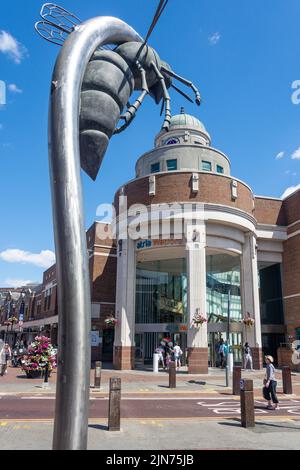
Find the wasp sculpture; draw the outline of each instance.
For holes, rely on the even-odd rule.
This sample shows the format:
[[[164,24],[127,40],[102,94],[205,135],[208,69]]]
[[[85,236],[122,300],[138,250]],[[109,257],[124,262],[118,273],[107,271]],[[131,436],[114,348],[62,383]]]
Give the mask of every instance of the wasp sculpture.
[[[58,332],[58,361],[53,449],[73,450],[86,449],[88,430],[90,374],[90,357],[91,305],[89,264],[87,252],[80,167],[95,180],[112,134],[121,133],[131,123],[144,99],[149,94],[158,103],[162,101],[162,114],[165,107],[164,131],[168,131],[171,117],[169,88],[173,87],[191,101],[186,94],[173,85],[172,80],[177,79],[192,88],[196,96],[196,103],[200,104],[200,94],[193,84],[173,72],[168,64],[161,61],[158,54],[146,43],[168,0],[160,0],[156,13],[145,40],[130,26],[118,18],[102,16],[90,19],[82,23],[75,15],[52,3],[45,4],[41,11],[42,20],[34,25],[39,34],[48,41],[63,46],[57,58],[52,77],[49,112],[49,155],[57,274],[59,323]],[[134,90],[140,91],[140,95],[132,105],[127,102]]]
[[[168,90],[171,86],[193,103],[190,97],[176,87],[171,80],[175,79],[191,88],[195,94],[195,100],[198,106],[201,100],[199,91],[192,82],[176,74],[167,63],[162,61],[156,51],[146,43],[130,41],[122,44],[113,49],[104,46],[95,51],[86,69],[82,84],[80,117],[80,144],[81,166],[91,178],[95,180],[112,135],[124,131],[132,121],[146,96],[150,95],[158,105],[162,101],[161,115],[165,108],[165,116],[162,129],[168,132],[171,118],[170,96]],[[75,30],[81,22],[78,17],[59,6],[47,3],[42,7],[41,14],[42,20],[35,24],[35,28],[41,36],[49,41],[59,45],[63,44],[67,36]],[[128,101],[133,91],[141,91],[140,95],[131,106]],[[117,128],[120,119],[125,122]],[[95,156],[97,156],[97,165],[95,165]],[[125,107],[127,107],[126,112],[122,114]]]

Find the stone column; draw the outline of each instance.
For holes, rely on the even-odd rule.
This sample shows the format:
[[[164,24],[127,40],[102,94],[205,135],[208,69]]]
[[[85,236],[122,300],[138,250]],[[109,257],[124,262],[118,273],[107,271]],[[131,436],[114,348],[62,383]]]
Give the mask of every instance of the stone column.
[[[208,373],[208,353],[207,330],[207,323],[203,323],[200,327],[194,327],[192,323],[193,316],[197,312],[206,317],[206,235],[205,224],[203,220],[203,223],[199,223],[195,226],[191,226],[188,230],[187,237],[188,242],[186,246],[187,254],[188,295],[188,332],[187,336],[188,356],[189,365],[188,372],[194,374],[204,374]]]
[[[261,330],[260,307],[258,281],[257,251],[256,246],[256,239],[253,233],[251,231],[245,235],[245,241],[243,248],[241,272],[242,276],[242,294],[243,316],[247,316],[248,312],[255,321],[254,327],[248,327],[244,326],[244,342],[248,341],[252,352],[253,360],[253,367],[256,369],[262,369],[262,347]]]
[[[118,322],[115,328],[114,353],[114,368],[121,370],[129,370],[134,368],[135,348],[135,344],[134,340],[135,334],[135,242],[129,238],[128,240],[119,240],[118,245],[117,273],[116,296],[116,317]]]

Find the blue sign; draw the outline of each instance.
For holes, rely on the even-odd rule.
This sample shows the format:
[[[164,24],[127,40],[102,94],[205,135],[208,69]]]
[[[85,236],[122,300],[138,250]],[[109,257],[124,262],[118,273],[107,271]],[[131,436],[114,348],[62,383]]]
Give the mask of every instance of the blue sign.
[[[142,240],[137,243],[137,249],[139,249],[148,248],[152,246],[152,241],[150,240]]]

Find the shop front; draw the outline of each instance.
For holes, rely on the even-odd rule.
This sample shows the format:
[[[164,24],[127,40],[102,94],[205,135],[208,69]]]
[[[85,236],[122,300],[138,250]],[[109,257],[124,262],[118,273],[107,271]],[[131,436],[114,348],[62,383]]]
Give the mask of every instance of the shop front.
[[[185,245],[175,247],[167,247],[137,251],[136,272],[135,327],[135,358],[136,364],[146,364],[152,361],[154,351],[162,339],[169,338],[174,343],[178,341],[186,359],[188,346],[187,341],[187,331],[191,327],[188,317],[188,284],[187,261]],[[229,341],[234,354],[234,360],[236,364],[242,364],[242,345],[245,337],[242,319],[241,279],[241,266],[240,255],[231,253],[220,252],[206,248],[206,305],[208,356],[208,365],[214,367],[219,365],[218,352],[220,340]]]

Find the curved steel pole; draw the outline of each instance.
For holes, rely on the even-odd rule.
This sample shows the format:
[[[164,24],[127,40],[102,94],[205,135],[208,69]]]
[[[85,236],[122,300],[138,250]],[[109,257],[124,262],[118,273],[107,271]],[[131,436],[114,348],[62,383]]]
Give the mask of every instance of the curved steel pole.
[[[142,42],[142,38],[129,26],[117,18],[107,17],[97,17],[78,26],[65,43],[57,60],[52,79],[49,122],[49,155],[54,227],[58,289],[59,333],[55,421],[54,426],[53,449],[86,449],[87,444],[90,376],[90,345],[91,311],[90,283],[80,175],[79,126],[80,94],[82,81],[87,64],[97,47],[109,43],[119,44],[128,41],[137,41]]]

